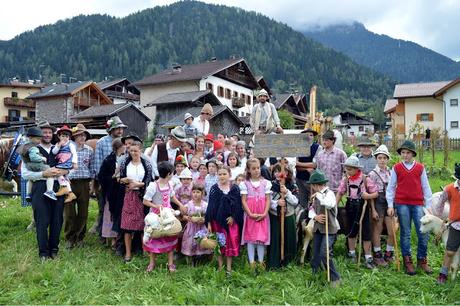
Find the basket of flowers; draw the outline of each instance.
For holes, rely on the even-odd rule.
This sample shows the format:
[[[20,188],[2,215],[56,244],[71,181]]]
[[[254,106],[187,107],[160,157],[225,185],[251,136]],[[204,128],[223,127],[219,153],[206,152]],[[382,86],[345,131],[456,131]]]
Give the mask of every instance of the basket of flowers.
[[[206,249],[214,250],[215,253],[220,254],[220,248],[225,246],[226,244],[226,239],[224,234],[222,233],[217,232],[217,233],[212,232],[208,232],[206,229],[198,231],[195,235],[194,238],[198,243],[201,248]]]
[[[202,213],[196,213],[191,216],[191,218],[190,218],[193,223],[204,223],[204,217],[200,214]]]

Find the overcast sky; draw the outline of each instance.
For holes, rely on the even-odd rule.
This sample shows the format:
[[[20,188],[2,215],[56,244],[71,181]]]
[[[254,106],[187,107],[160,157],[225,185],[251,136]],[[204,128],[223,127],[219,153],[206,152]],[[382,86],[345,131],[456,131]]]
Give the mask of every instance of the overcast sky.
[[[244,0],[210,1],[203,2],[223,4],[240,7],[244,9],[259,12],[291,26],[296,29],[301,29],[313,25],[324,25],[355,20],[361,22],[371,31],[397,38],[412,41],[450,57],[456,60],[460,60],[460,37],[455,29],[460,28],[460,1],[454,0],[324,0],[268,0],[264,1]],[[31,30],[40,25],[53,23],[59,20],[82,14],[104,13],[120,17],[154,6],[170,4],[177,1],[164,0],[13,0],[2,1],[2,9],[0,13],[0,40],[7,40],[27,30]]]

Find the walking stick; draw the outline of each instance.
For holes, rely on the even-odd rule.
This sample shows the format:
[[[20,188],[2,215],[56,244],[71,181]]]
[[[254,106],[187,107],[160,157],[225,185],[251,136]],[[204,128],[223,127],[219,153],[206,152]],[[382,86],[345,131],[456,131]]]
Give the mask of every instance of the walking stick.
[[[358,244],[357,244],[359,248],[358,251],[358,255],[357,266],[359,269],[360,265],[360,261],[362,253],[363,244],[362,235],[362,223],[364,216],[365,215],[368,202],[368,200],[365,200],[362,213],[360,217],[359,224],[359,234],[358,238],[359,238]]]
[[[395,256],[397,271],[400,272],[400,262],[398,248],[398,244],[396,238],[396,225],[395,218],[393,215],[392,219],[393,231],[392,235],[393,233],[394,244]]]
[[[326,258],[327,264],[326,262],[327,272],[327,281],[330,282],[330,265],[329,261],[330,261],[329,249],[329,245],[328,222],[328,211],[329,210],[325,209],[325,219],[326,237]]]

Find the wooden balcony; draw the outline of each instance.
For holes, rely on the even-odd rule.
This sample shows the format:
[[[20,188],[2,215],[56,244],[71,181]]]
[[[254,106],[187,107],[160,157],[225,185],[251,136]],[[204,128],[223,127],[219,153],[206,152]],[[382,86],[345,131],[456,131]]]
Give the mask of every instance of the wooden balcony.
[[[27,99],[22,99],[9,97],[5,97],[4,100],[4,105],[8,107],[23,108],[27,108],[34,109],[35,107],[35,103],[33,100]]]
[[[104,92],[109,96],[107,97],[122,99],[130,101],[140,101],[140,95],[133,94],[129,93],[126,93],[115,91],[108,90]]]
[[[4,119],[5,117],[4,121],[7,122],[11,122],[28,121],[34,121],[35,119],[36,118],[22,117],[23,118],[19,117],[5,116]]]
[[[245,99],[243,98],[237,97],[233,97],[232,100],[232,107],[237,108],[241,108],[245,106]]]

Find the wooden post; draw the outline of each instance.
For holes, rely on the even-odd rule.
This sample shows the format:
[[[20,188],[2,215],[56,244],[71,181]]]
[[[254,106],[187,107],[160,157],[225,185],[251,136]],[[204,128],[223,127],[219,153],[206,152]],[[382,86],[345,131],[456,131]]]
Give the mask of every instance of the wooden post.
[[[398,248],[398,244],[396,238],[396,225],[395,218],[393,215],[392,219],[393,229],[393,233],[392,233],[394,241],[395,259],[396,261],[397,271],[400,272],[400,261]]]
[[[280,257],[281,261],[284,261],[284,256],[285,232],[284,227],[285,223],[286,203],[285,204],[285,205],[281,207],[280,214],[280,225],[281,229],[280,234]],[[281,190],[281,186],[285,186],[285,181],[284,172],[285,168],[283,163],[281,163],[281,171],[282,175],[280,181],[280,188]],[[280,190],[281,198],[281,199],[285,200],[285,199],[284,195],[283,195]]]
[[[359,237],[358,235],[359,240],[357,244],[358,250],[358,258],[357,263],[358,269],[360,266],[360,261],[362,253],[363,244],[362,235],[362,222],[367,208],[368,200],[365,200],[363,207],[363,210],[360,217],[359,224]]]
[[[330,282],[330,265],[329,260],[330,262],[329,248],[329,244],[328,221],[328,209],[325,208],[325,220],[326,238],[326,258],[327,276],[327,281]]]

